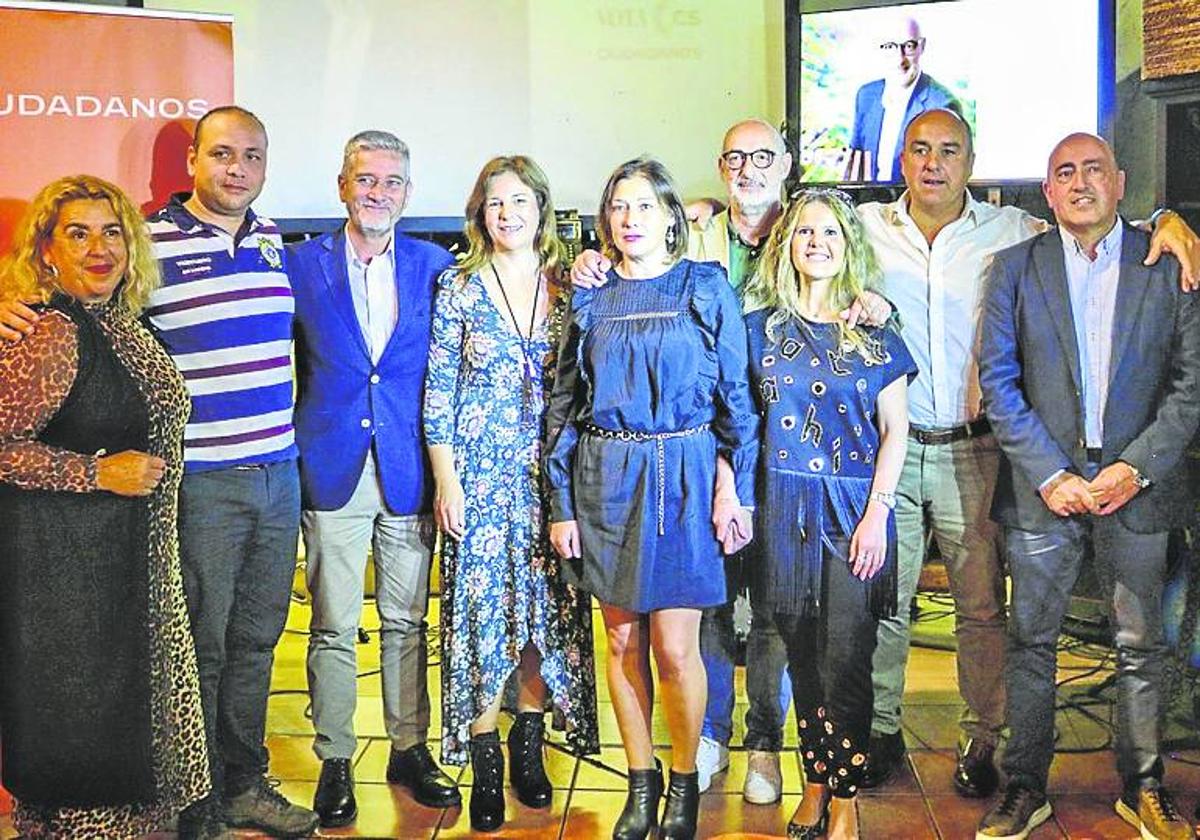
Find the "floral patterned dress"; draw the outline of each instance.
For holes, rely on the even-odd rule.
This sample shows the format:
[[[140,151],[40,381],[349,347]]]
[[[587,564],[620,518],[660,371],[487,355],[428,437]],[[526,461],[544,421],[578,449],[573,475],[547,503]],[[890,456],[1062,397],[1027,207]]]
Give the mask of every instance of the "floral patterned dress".
[[[567,729],[567,740],[578,754],[598,752],[594,666],[589,598],[564,582],[556,556],[549,545],[539,466],[545,405],[556,365],[556,350],[565,312],[565,295],[551,287],[552,300],[549,314],[525,344],[494,304],[477,273],[465,277],[452,268],[441,276],[435,304],[424,410],[426,444],[451,446],[465,497],[466,534],[460,541],[444,538],[441,557],[442,762],[459,765],[468,761],[469,725],[500,696],[526,645],[532,643],[541,655],[541,672],[558,727]],[[531,393],[524,398],[525,353],[533,359]]]

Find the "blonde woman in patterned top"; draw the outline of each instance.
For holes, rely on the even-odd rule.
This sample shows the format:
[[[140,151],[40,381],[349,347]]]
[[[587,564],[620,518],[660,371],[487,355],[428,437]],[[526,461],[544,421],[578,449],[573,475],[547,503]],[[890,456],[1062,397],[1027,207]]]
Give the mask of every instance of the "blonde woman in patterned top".
[[[89,176],[71,176],[49,184],[32,201],[0,270],[0,300],[38,301],[39,328],[21,342],[0,346],[0,539],[0,718],[3,782],[17,800],[14,823],[25,838],[140,837],[210,789],[195,657],[184,602],[176,532],[176,496],[182,468],[182,436],[189,405],[182,378],[162,349],[137,319],[159,276],[147,232],[135,207],[116,186]]]

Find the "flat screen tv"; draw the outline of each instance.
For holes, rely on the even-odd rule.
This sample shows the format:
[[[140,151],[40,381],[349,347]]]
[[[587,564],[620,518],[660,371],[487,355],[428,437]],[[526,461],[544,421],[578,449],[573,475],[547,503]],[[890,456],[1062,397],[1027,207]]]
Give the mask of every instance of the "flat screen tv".
[[[795,134],[804,183],[900,182],[897,154],[905,124],[917,113],[930,107],[951,107],[960,112],[974,131],[976,156],[973,178],[977,183],[1041,180],[1052,145],[1072,130],[1108,134],[1114,92],[1114,0],[946,0],[865,7],[851,0],[789,0],[789,122]]]

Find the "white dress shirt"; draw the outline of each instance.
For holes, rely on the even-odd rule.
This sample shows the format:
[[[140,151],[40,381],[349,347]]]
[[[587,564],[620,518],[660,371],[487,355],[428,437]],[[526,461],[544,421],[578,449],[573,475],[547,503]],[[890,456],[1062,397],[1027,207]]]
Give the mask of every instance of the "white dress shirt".
[[[1080,368],[1085,424],[1085,439],[1087,448],[1101,448],[1103,441],[1103,419],[1108,391],[1116,297],[1120,271],[1120,256],[1123,238],[1122,224],[1119,217],[1113,227],[1097,245],[1095,259],[1091,259],[1071,234],[1060,228]]]
[[[920,76],[910,85],[903,87],[886,83],[881,98],[883,113],[878,150],[878,181],[891,181],[894,176],[898,179],[899,173],[892,173],[897,144],[905,127],[904,119],[910,101]]]
[[[350,289],[356,316],[370,352],[373,364],[378,362],[393,332],[398,319],[398,299],[395,282],[395,261],[394,236],[390,239],[385,251],[366,262],[359,259],[348,234],[346,238],[346,257]]]
[[[898,310],[904,339],[920,371],[908,390],[910,421],[918,428],[947,428],[965,424],[979,417],[981,400],[978,378],[978,330],[984,283],[993,254],[1048,229],[1048,224],[1013,206],[997,207],[973,200],[968,193],[962,215],[939,232],[931,247],[907,211],[908,193],[888,205],[872,201],[858,206],[858,212],[883,271],[883,292]]]

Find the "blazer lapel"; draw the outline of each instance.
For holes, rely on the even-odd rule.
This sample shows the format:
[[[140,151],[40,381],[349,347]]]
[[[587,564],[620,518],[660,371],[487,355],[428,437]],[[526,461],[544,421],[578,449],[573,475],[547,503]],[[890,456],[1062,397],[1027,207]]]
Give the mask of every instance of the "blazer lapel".
[[[349,285],[349,279],[346,261],[346,237],[344,228],[327,241],[327,247],[321,256],[322,271],[328,292],[328,299],[346,324],[347,330],[358,349],[369,359],[370,353],[355,311]]]
[[[1117,374],[1135,328],[1146,291],[1151,280],[1149,269],[1141,263],[1138,251],[1144,256],[1144,249],[1139,248],[1137,235],[1127,226],[1123,233],[1118,284],[1116,294],[1109,373],[1110,397]]]
[[[1082,392],[1079,356],[1060,233],[1055,229],[1040,238],[1034,249],[1033,258],[1036,276],[1071,374],[1077,392]]]

